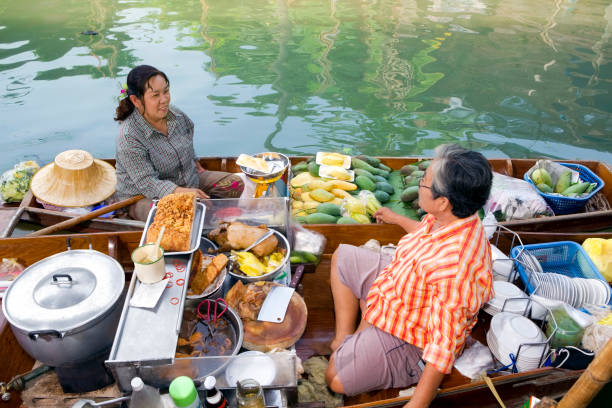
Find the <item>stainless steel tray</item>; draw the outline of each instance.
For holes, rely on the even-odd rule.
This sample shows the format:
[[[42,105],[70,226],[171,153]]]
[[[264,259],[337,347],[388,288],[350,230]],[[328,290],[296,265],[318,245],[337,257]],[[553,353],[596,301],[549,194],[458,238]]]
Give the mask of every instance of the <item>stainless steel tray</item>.
[[[132,276],[121,317],[110,354],[106,364],[111,367],[124,366],[136,361],[140,365],[153,365],[168,364],[173,361],[182,320],[186,292],[189,280],[189,273],[191,266],[192,256],[185,255],[181,256],[165,256],[166,277],[171,279],[154,309],[147,309],[129,306],[129,302],[137,286],[141,284],[134,273]]]
[[[204,223],[206,208],[203,203],[197,202],[196,205],[191,232],[190,243],[190,248],[188,251],[174,252],[165,252],[165,256],[169,256],[191,254],[199,248]],[[154,219],[157,209],[157,205],[155,204],[150,211],[146,222],[140,242],[141,246],[145,244],[146,237],[148,230]]]

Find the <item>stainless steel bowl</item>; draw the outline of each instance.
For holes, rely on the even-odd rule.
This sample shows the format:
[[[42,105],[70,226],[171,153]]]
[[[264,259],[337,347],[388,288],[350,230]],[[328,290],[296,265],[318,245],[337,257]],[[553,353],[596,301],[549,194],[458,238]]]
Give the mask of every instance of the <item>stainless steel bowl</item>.
[[[244,282],[253,282],[265,280],[272,280],[281,273],[289,261],[290,253],[290,248],[289,243],[285,236],[275,230],[273,230],[276,237],[278,241],[278,247],[286,250],[285,256],[279,266],[274,270],[266,274],[260,276],[254,277],[243,275],[243,274],[234,272],[232,268],[228,267],[228,273],[232,276]]]
[[[274,164],[276,166],[276,170],[271,173],[265,173],[242,166],[239,166],[242,172],[252,179],[262,180],[263,181],[275,179],[281,176],[286,170],[290,162],[288,157],[280,153],[270,152],[265,152],[263,153],[259,153],[254,155],[254,157],[261,158],[268,162],[273,162],[278,163],[278,165]]]

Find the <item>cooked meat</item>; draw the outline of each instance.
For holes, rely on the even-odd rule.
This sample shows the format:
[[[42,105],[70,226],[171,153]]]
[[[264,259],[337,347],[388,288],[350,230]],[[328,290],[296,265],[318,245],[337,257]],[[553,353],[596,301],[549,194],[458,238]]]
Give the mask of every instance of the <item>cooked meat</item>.
[[[161,247],[166,251],[187,251],[190,247],[192,225],[195,212],[195,193],[179,193],[175,194],[170,194],[164,197],[158,202],[155,217],[152,224],[147,231],[147,242],[155,242],[163,225],[166,227],[161,243]]]
[[[244,319],[256,320],[262,305],[266,297],[270,290],[270,285],[263,282],[259,282],[251,283],[245,286],[239,280],[230,290],[226,296],[226,302],[235,310],[236,310],[239,316]]]
[[[264,224],[257,227],[249,226],[239,222],[232,222],[227,229],[227,238],[232,249],[239,250],[245,249],[266,233],[268,232],[268,228]],[[276,237],[272,235],[250,250],[257,256],[262,257],[268,255],[274,251],[278,245],[278,241]]]
[[[216,255],[209,264],[204,267],[201,266],[200,269],[190,281],[189,288],[194,294],[201,294],[216,278],[228,262],[228,258],[224,254]]]

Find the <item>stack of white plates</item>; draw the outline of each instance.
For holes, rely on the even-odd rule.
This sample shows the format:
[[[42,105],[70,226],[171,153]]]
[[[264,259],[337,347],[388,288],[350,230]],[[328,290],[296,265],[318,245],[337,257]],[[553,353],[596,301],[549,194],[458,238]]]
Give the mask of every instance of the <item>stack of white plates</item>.
[[[495,315],[503,310],[507,312],[518,314],[523,314],[528,306],[528,298],[526,294],[513,284],[505,281],[494,281],[493,286],[494,296],[488,303],[484,305],[483,310],[491,315]]]
[[[502,312],[495,315],[491,320],[490,329],[487,333],[487,340],[488,346],[495,358],[505,365],[512,365],[511,353],[516,361],[517,370],[520,372],[538,368],[541,357],[548,352],[548,345],[544,333],[530,320],[526,317],[511,313]]]
[[[581,308],[585,304],[606,305],[610,299],[610,286],[608,283],[598,279],[570,278],[564,275],[553,273],[534,273],[533,277],[536,289],[533,293],[550,299],[561,300],[577,308]]]

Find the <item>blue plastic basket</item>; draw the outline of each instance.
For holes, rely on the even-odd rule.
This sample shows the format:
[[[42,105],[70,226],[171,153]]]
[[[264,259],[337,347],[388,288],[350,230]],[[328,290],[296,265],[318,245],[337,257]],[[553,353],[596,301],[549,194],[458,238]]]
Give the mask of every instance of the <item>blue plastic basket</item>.
[[[511,258],[516,260],[521,250],[525,251],[536,257],[545,273],[558,273],[573,278],[575,277],[593,279],[599,279],[608,284],[591,260],[585,250],[577,243],[570,241],[560,241],[558,242],[526,245],[513,247],[510,254]],[[531,294],[535,289],[530,278],[530,274],[520,262],[516,262],[516,266],[519,274],[529,294]],[[612,297],[609,302],[612,306]]]
[[[586,196],[577,198],[571,197],[566,197],[558,195],[553,195],[541,192],[534,184],[530,178],[527,172],[524,175],[524,180],[532,184],[537,192],[542,196],[552,209],[556,215],[572,214],[582,210],[590,198],[603,188],[604,184],[603,180],[585,166],[579,164],[567,163],[558,163],[575,171],[577,171],[580,175],[580,179],[585,182],[597,183],[597,186]]]

